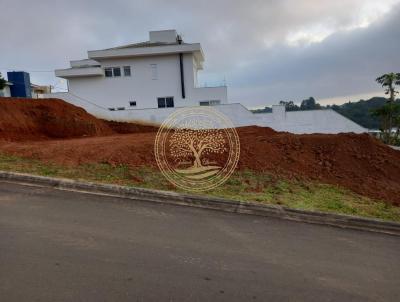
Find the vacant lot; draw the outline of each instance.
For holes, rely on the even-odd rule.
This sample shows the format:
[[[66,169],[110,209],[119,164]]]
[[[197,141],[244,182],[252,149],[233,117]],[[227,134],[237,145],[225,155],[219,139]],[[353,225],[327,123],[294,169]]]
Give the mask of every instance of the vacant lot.
[[[400,152],[388,147],[366,134],[362,135],[350,134],[328,135],[319,134],[307,135],[298,135],[276,132],[269,128],[255,127],[238,128],[241,145],[241,154],[237,172],[225,185],[207,194],[237,199],[288,205],[294,207],[330,211],[399,220],[400,190]],[[103,121],[91,116],[82,109],[59,100],[22,100],[0,99],[0,169],[28,172],[47,175],[86,179],[90,180],[164,189],[174,190],[158,172],[153,151],[153,144],[157,128],[151,126]]]

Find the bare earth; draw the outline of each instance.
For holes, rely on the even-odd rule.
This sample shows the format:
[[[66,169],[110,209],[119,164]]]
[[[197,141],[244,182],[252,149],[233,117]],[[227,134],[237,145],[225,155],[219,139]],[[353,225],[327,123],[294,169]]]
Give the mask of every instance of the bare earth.
[[[108,163],[114,165],[121,164],[133,167],[141,166],[156,167],[153,148],[157,127],[127,123],[108,122],[95,118],[82,109],[59,100],[24,100],[0,98],[0,152],[66,165],[77,165],[85,163]],[[258,172],[266,172],[281,177],[310,180],[337,185],[351,190],[359,194],[377,199],[382,199],[395,205],[400,205],[400,151],[391,149],[369,135],[345,134],[331,135],[321,134],[299,135],[275,132],[271,128],[253,127],[238,128],[241,145],[241,154],[238,168],[242,170],[248,169]]]

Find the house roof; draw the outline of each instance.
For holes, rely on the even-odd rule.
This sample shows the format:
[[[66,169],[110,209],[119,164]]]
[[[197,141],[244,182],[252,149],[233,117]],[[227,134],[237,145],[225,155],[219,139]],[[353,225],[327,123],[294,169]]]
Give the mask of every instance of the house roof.
[[[160,46],[179,45],[190,45],[190,43],[186,43],[182,42],[183,43],[173,42],[154,42],[147,41],[143,42],[135,43],[119,46],[105,49],[102,50],[115,50],[129,48],[136,48],[153,47]]]
[[[88,50],[88,59],[70,61],[71,68],[65,69],[57,69],[55,72],[56,76],[65,78],[83,76],[99,76],[103,75],[103,71],[101,67],[101,61],[107,59],[114,59],[151,56],[175,55],[188,53],[193,54],[198,69],[202,69],[204,60],[204,55],[200,43],[186,43],[182,41],[181,37],[177,35],[176,30],[164,30],[162,31],[151,31],[149,34],[149,40],[144,42],[134,43],[104,49],[94,50]]]
[[[88,51],[88,58],[94,60],[99,60],[113,58],[136,57],[149,56],[164,55],[184,53],[193,53],[195,58],[200,66],[204,60],[204,56],[200,43],[190,43],[164,42],[148,42],[144,42],[124,45],[106,49]]]

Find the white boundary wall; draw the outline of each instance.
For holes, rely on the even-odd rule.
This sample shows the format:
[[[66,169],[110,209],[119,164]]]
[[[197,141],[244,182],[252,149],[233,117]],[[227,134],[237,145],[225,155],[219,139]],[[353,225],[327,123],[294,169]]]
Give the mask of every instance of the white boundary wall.
[[[227,116],[236,127],[253,125],[260,126],[269,127],[277,131],[284,131],[298,134],[313,133],[326,133],[330,134],[351,132],[358,133],[368,132],[369,131],[331,109],[323,110],[317,110],[286,112],[283,106],[273,106],[273,113],[253,113],[239,103],[217,105],[212,107]],[[64,93],[55,93],[44,95],[44,97],[55,98],[59,98],[82,108],[97,117],[110,120],[134,122],[141,122],[155,124],[161,124],[166,118],[170,114],[178,108],[171,108],[131,109],[116,111],[112,111],[66,92]]]

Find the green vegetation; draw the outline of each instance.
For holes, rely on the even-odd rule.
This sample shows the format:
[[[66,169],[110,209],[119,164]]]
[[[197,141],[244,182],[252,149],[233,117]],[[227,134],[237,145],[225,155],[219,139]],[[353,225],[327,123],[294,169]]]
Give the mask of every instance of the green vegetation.
[[[364,127],[370,129],[380,129],[381,125],[380,119],[376,115],[370,114],[375,110],[385,105],[388,99],[381,97],[374,97],[368,100],[361,100],[358,102],[350,102],[340,105],[333,105],[329,107]],[[400,103],[400,101],[396,102]]]
[[[383,88],[385,88],[385,94],[390,96],[387,103],[383,106],[373,111],[372,114],[376,117],[380,119],[381,123],[382,139],[385,143],[390,144],[398,143],[399,136],[400,120],[400,105],[395,103],[395,96],[399,93],[395,88],[396,85],[400,85],[400,73],[389,73],[381,76],[376,79],[377,82],[382,85]],[[397,127],[397,131],[393,131],[393,127]]]
[[[400,207],[395,207],[383,202],[360,196],[345,189],[336,186],[295,180],[278,179],[271,175],[264,173],[257,173],[250,171],[238,171],[222,186],[203,194],[236,200],[258,202],[268,204],[281,205],[294,208],[355,215],[395,221],[400,221]],[[181,191],[170,184],[158,170],[142,167],[134,169],[124,165],[113,166],[105,163],[95,164],[88,164],[75,167],[62,166],[54,164],[49,164],[36,160],[23,158],[4,154],[0,154],[0,170],[35,174],[39,175],[84,180],[98,182],[157,189]]]

